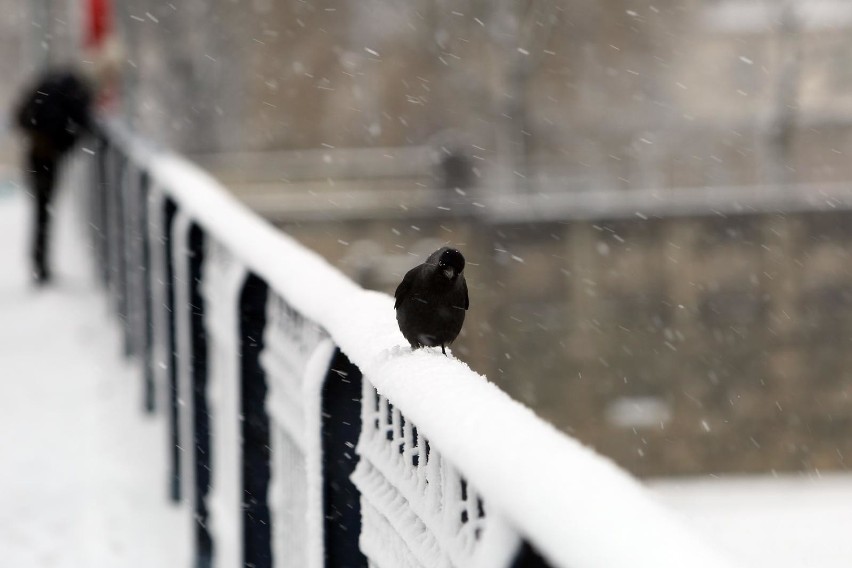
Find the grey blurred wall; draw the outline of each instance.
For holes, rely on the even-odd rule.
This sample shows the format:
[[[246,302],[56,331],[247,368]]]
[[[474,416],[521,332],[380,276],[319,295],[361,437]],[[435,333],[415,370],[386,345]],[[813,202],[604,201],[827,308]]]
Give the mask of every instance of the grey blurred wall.
[[[78,66],[86,64],[81,49],[82,26],[80,13],[74,0],[32,0],[25,2],[14,0],[0,0],[0,102],[0,165],[15,171],[18,166],[18,138],[10,113],[20,97],[23,89],[30,86],[36,75],[48,66],[73,64]]]
[[[35,54],[40,46],[36,45],[36,38],[31,34],[32,22],[29,11],[33,8],[15,0],[0,0],[0,38],[0,77],[4,77],[0,84],[0,155],[0,166],[12,170],[17,164],[17,149],[14,128],[10,115],[11,110],[16,102],[23,83],[34,67]],[[39,32],[36,36],[42,36]]]
[[[852,82],[847,63],[852,7],[844,2],[799,2],[603,0],[551,1],[418,0],[401,4],[373,0],[339,4],[290,0],[192,0],[178,4],[159,0],[129,0],[116,6],[129,57],[126,96],[128,113],[151,135],[190,153],[420,145],[453,132],[478,163],[481,182],[492,190],[527,191],[699,186],[789,182],[828,182],[848,179]]]

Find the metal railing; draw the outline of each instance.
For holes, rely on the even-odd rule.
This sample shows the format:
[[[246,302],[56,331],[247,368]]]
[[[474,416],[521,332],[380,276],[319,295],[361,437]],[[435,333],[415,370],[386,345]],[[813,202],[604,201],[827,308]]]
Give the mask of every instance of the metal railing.
[[[193,566],[312,567],[534,567],[721,566],[728,565],[654,503],[639,484],[608,461],[549,426],[461,362],[422,350],[412,354],[397,329],[390,296],[361,289],[321,259],[251,213],[204,172],[175,156],[153,150],[113,124],[102,129],[89,160],[88,213],[94,254],[123,330],[126,355],[141,362],[140,406],[168,421],[169,495],[193,526],[191,550]]]

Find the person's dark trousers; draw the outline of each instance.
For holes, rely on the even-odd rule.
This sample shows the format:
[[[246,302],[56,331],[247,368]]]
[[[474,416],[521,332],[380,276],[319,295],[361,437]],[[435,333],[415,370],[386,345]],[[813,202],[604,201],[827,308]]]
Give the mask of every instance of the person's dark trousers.
[[[28,155],[28,169],[35,208],[32,247],[32,263],[33,277],[38,284],[43,284],[49,281],[50,277],[49,256],[49,246],[50,224],[52,216],[51,203],[55,188],[56,172],[58,164],[58,158],[40,156],[37,152],[33,151]]]

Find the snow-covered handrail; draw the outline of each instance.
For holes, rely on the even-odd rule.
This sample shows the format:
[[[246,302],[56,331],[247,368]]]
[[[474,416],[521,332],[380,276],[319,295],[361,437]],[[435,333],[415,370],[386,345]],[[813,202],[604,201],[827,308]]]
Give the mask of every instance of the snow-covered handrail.
[[[152,149],[117,126],[108,126],[96,151],[90,205],[95,247],[127,330],[128,351],[145,359],[148,407],[160,400],[173,422],[173,497],[189,499],[193,518],[199,519],[194,555],[218,566],[235,566],[251,560],[258,566],[365,566],[368,558],[372,566],[521,567],[718,567],[730,565],[653,500],[643,486],[614,464],[550,426],[461,361],[424,350],[411,352],[398,330],[390,296],[362,289],[321,258],[249,211],[208,174],[178,156]],[[256,478],[271,482],[253,489],[262,492],[262,503],[246,502],[246,483]],[[259,542],[251,527],[255,515],[271,527],[268,542]],[[359,511],[356,527],[349,526],[348,509]],[[355,499],[340,488],[351,477]],[[248,507],[250,520],[231,519]]]

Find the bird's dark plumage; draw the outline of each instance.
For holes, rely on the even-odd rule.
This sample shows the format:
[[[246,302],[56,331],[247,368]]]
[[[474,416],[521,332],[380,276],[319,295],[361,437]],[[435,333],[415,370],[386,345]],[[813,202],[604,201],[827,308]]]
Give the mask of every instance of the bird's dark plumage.
[[[413,268],[407,272],[395,292],[395,305],[397,321],[404,336],[413,348],[428,346],[441,346],[443,354],[446,348],[458,335],[462,327],[469,304],[467,285],[463,274],[465,259],[459,251],[448,247],[443,247],[431,255],[424,263]]]

